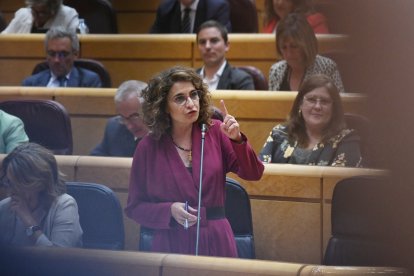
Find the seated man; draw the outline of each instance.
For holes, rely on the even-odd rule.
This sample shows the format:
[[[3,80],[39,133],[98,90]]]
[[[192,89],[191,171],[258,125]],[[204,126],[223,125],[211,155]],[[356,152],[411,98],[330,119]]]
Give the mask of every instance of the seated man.
[[[74,62],[78,55],[79,51],[79,39],[74,31],[68,31],[60,26],[55,28],[51,28],[46,34],[45,41],[46,58],[49,66],[49,69],[40,72],[25,79],[22,84],[24,86],[35,86],[58,87],[100,87],[102,86],[100,78],[95,72],[74,66]]]
[[[25,143],[29,141],[28,137],[25,132],[23,122],[17,117],[11,115],[1,110],[0,111],[0,153],[10,153],[13,149],[21,144]]]
[[[144,82],[132,80],[122,82],[116,93],[114,98],[116,111],[119,115],[111,118],[108,120],[102,142],[91,151],[91,155],[102,156],[132,157],[136,147],[141,138],[147,134],[148,130],[142,119],[141,105],[143,100],[141,97],[141,91],[147,86]]]
[[[155,21],[149,33],[196,33],[200,24],[208,20],[216,20],[226,26],[229,31],[231,30],[230,15],[230,10],[228,2],[225,0],[167,0],[162,2],[158,8]]]
[[[227,90],[255,90],[253,79],[248,73],[236,68],[232,68],[225,58],[225,54],[229,49],[228,34],[226,28],[217,21],[211,20],[203,23],[199,28],[197,35],[197,42],[200,55],[204,62],[204,66],[197,71],[208,85],[210,91],[218,89]]]

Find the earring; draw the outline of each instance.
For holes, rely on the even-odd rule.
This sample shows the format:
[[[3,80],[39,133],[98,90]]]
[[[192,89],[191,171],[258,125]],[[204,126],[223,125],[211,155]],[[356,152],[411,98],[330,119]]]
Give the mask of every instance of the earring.
[[[301,109],[300,108],[298,112],[299,116],[300,118],[302,114],[302,113]]]

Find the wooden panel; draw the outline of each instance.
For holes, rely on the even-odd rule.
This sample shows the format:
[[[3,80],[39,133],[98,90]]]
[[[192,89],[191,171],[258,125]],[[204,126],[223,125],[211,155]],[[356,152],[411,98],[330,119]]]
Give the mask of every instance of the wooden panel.
[[[118,0],[113,0],[113,4],[114,10],[115,8],[117,12],[124,11],[130,12],[135,11],[150,11],[155,12],[161,1],[160,0],[142,1]]]
[[[118,32],[121,34],[143,34],[148,33],[155,20],[156,15],[155,12],[117,12],[117,16]],[[131,1],[130,3],[136,3]],[[137,18],[139,20],[139,24],[138,22]]]

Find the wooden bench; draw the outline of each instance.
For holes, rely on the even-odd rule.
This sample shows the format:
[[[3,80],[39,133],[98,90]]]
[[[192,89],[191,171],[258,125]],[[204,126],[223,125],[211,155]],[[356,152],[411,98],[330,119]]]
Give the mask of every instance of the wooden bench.
[[[150,35],[95,35],[91,34],[80,36],[80,57],[96,59],[102,62],[108,70],[111,76],[113,86],[118,87],[124,80],[135,79],[146,81],[159,71],[175,65],[182,65],[196,68],[202,65],[194,35],[190,34]],[[0,84],[5,85],[20,85],[24,79],[30,75],[35,65],[45,59],[44,40],[44,34],[5,34],[0,36],[0,68],[5,68],[0,75]],[[227,55],[227,60],[234,65],[251,65],[260,69],[266,77],[272,64],[279,59],[275,47],[275,37],[271,34],[229,34],[230,50]],[[341,35],[318,35],[319,50],[322,54],[347,51],[348,45],[348,37]]]
[[[315,166],[280,164],[266,164],[264,174],[261,180],[256,182],[245,181],[232,174],[228,175],[238,180],[246,189],[251,198],[256,255],[258,259],[320,264],[328,241],[331,235],[330,214],[332,192],[335,185],[341,179],[356,175],[371,175],[386,174],[386,171],[371,169],[339,168]],[[79,156],[56,156],[60,168],[68,181],[78,181],[104,184],[116,192],[124,209],[126,205],[128,192],[130,169],[132,164],[132,158],[122,158]],[[127,250],[134,250],[138,249],[139,225],[124,216]],[[0,163],[4,156],[0,155]]]
[[[151,253],[116,251],[91,250],[72,248],[17,248],[6,252],[0,262],[0,264],[4,264],[8,274],[18,275],[29,271],[36,272],[36,275],[123,275],[167,276],[200,275],[218,276],[225,275],[236,276],[269,275],[279,275],[283,276],[292,275],[302,276],[309,275],[400,275],[409,275],[408,271],[402,268],[386,267],[346,267],[324,266],[301,263],[294,263],[226,258],[181,255],[173,254]],[[25,260],[24,266],[20,265],[21,259]]]
[[[74,154],[87,155],[90,151],[102,138],[107,119],[116,114],[113,99],[116,89],[94,88],[56,88],[34,87],[0,87],[0,101],[11,99],[23,99],[27,98],[52,99],[57,101],[64,105],[70,114],[72,125],[74,145]],[[219,100],[224,99],[229,112],[237,118],[241,126],[242,131],[246,134],[253,147],[257,152],[261,149],[273,126],[285,120],[296,96],[296,92],[286,92],[219,90],[211,94],[215,105],[219,107]],[[358,94],[347,93],[342,96],[345,112],[351,112],[359,114],[365,114],[365,96]]]

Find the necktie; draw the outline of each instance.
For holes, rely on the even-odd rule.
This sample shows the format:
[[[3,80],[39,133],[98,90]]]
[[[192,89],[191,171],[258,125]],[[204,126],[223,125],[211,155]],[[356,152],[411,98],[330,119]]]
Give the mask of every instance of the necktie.
[[[190,25],[191,24],[190,17],[190,13],[191,9],[189,8],[185,8],[184,11],[184,16],[182,22],[182,33],[190,33],[191,30]]]
[[[60,76],[62,77],[58,77],[59,87],[66,87],[66,76]]]

